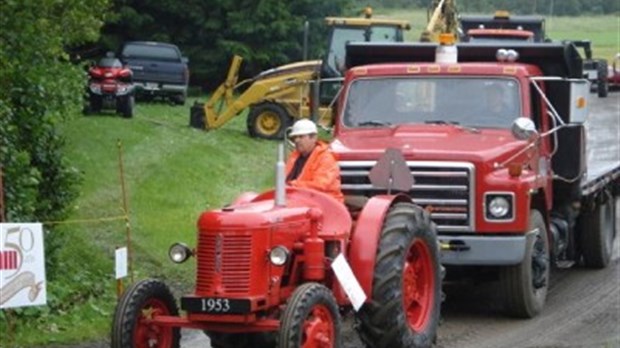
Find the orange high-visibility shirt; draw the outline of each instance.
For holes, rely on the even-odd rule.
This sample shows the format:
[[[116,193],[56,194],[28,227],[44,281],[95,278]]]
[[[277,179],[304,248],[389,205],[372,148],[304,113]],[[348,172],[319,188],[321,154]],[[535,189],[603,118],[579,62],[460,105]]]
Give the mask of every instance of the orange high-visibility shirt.
[[[329,194],[339,201],[344,203],[344,197],[341,191],[341,182],[339,166],[334,155],[329,149],[328,145],[322,141],[318,141],[316,146],[311,153],[298,177],[294,180],[287,182],[289,186],[314,189]],[[291,153],[286,164],[286,176],[290,173],[300,153],[296,150]]]

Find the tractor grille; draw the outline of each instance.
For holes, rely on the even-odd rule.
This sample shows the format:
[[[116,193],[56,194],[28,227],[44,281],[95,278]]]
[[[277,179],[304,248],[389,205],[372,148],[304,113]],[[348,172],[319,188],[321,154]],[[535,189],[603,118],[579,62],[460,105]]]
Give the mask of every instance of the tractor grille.
[[[414,203],[419,205],[431,212],[431,218],[436,223],[439,232],[473,232],[474,210],[474,180],[475,176],[474,167],[471,163],[461,162],[424,162],[408,161],[407,164],[415,181],[413,187],[409,193]],[[371,196],[386,193],[386,189],[373,188],[368,177],[369,172],[376,162],[372,161],[340,161],[340,166],[342,181],[342,190],[345,195],[358,195]]]
[[[250,282],[252,247],[252,234],[203,233],[199,233],[199,238],[197,252],[197,278],[196,283],[198,292],[205,292],[211,294],[218,292],[224,293],[228,295],[243,295],[248,293],[250,289]],[[221,289],[216,288],[221,281]]]

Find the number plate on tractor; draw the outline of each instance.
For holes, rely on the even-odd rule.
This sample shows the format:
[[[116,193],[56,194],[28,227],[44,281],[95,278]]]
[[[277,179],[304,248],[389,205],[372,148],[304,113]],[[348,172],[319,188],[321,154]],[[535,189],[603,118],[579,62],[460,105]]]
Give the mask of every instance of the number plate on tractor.
[[[208,298],[185,297],[181,299],[181,308],[186,311],[192,313],[226,314],[242,314],[249,313],[251,308],[250,301],[243,299]]]

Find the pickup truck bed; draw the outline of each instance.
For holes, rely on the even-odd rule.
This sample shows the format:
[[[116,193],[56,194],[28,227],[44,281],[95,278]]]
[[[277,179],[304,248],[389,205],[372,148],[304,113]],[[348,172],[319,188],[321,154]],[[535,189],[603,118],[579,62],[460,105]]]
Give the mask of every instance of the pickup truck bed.
[[[187,94],[189,76],[189,72],[187,64],[187,58],[183,57],[177,46],[165,43],[153,42],[134,41],[125,43],[121,52],[121,60],[132,70],[134,82],[137,88],[138,94],[150,96],[159,96],[168,97],[178,104],[184,104]]]

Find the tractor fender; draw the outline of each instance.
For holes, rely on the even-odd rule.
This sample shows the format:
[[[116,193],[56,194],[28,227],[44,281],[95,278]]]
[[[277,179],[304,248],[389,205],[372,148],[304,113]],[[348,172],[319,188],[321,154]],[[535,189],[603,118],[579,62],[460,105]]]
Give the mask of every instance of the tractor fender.
[[[401,194],[397,195],[380,195],[372,197],[365,205],[358,217],[350,242],[348,260],[353,272],[365,293],[367,297],[366,303],[372,298],[372,292],[376,253],[385,218],[391,206],[399,202],[411,202],[411,198],[406,195]]]

